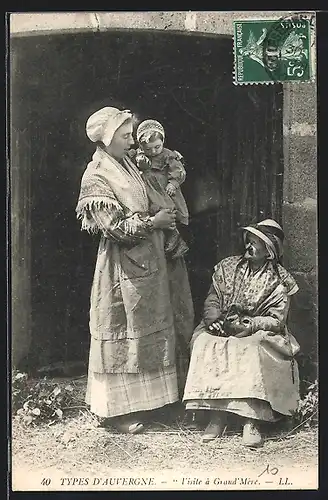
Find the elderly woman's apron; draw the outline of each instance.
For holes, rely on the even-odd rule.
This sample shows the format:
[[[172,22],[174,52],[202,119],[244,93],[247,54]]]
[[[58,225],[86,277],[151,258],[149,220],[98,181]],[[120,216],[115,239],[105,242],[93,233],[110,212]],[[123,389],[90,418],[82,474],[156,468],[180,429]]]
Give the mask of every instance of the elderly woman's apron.
[[[213,336],[207,332],[203,320],[196,329],[192,340],[193,346],[188,375],[183,399],[190,410],[203,409],[228,411],[244,417],[270,421],[274,421],[282,415],[290,415],[297,408],[299,397],[299,380],[297,363],[292,357],[299,349],[299,345],[292,335],[285,329],[284,336],[270,331],[260,330],[248,337],[242,338]],[[286,320],[289,306],[288,293],[297,290],[295,282],[286,270],[279,265],[281,279],[277,280],[275,271],[270,264],[263,272],[245,279],[244,286],[236,302],[246,315],[259,317],[263,315],[264,320],[272,314],[284,324]],[[221,262],[213,276],[213,281],[220,296],[223,311],[231,298],[232,290],[241,285],[247,262],[238,267],[241,257],[231,257]]]

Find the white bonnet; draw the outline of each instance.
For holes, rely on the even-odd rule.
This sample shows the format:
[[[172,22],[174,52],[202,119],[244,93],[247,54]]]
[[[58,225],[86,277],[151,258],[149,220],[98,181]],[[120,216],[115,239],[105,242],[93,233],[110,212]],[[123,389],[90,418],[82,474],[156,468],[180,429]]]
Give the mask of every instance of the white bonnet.
[[[102,141],[105,146],[109,146],[116,131],[127,119],[132,118],[132,113],[128,110],[122,110],[112,107],[104,107],[91,115],[87,121],[86,126],[86,134],[92,142]]]
[[[137,140],[138,142],[143,141],[148,142],[150,137],[155,132],[159,132],[162,136],[164,141],[165,137],[165,132],[163,127],[160,122],[156,121],[157,120],[148,119],[139,124],[138,128],[137,129]]]

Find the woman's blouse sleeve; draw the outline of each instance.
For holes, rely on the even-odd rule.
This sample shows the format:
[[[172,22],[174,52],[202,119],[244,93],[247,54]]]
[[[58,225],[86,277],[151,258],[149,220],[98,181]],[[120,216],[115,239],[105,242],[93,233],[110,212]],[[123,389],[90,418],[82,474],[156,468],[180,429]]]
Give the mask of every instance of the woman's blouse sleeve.
[[[106,238],[112,239],[118,243],[125,244],[136,244],[147,237],[153,229],[153,227],[149,217],[142,217],[138,214],[135,214],[129,217],[125,217],[122,210],[112,207],[113,208],[90,209],[90,213],[96,223],[98,228]]]
[[[207,297],[204,303],[204,309],[203,318],[206,326],[210,325],[220,317],[221,311],[221,301],[214,287],[213,283],[212,283],[209,290]]]

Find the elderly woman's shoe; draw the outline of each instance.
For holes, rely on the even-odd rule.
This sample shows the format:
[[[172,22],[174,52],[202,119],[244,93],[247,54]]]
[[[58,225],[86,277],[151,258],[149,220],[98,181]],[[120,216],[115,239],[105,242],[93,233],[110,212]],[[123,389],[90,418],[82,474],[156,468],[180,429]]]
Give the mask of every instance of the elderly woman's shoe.
[[[202,437],[202,442],[205,443],[212,441],[221,436],[224,430],[225,426],[225,420],[226,422],[225,416],[222,412],[214,411],[213,410],[210,421],[206,428]]]
[[[243,445],[249,447],[257,447],[262,445],[263,443],[262,437],[257,423],[255,421],[251,420],[247,420],[243,428]]]

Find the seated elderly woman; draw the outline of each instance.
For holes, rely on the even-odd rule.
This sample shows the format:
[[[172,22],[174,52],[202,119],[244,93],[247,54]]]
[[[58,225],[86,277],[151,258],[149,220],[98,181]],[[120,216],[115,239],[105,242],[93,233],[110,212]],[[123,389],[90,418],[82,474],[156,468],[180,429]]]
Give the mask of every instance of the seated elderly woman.
[[[208,410],[211,415],[203,436],[203,442],[208,442],[220,436],[227,424],[227,414],[236,414],[243,417],[243,444],[252,447],[261,445],[263,441],[259,427],[259,421],[273,422],[284,416],[290,416],[297,407],[299,398],[299,383],[297,363],[294,358],[300,347],[296,340],[287,329],[286,322],[291,296],[299,290],[293,277],[279,262],[282,256],[283,230],[276,221],[269,219],[242,229],[246,250],[244,255],[225,258],[215,266],[209,293],[205,301],[203,319],[196,329],[191,341],[192,353],[183,399],[187,410]]]

